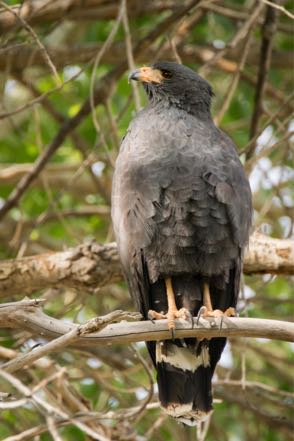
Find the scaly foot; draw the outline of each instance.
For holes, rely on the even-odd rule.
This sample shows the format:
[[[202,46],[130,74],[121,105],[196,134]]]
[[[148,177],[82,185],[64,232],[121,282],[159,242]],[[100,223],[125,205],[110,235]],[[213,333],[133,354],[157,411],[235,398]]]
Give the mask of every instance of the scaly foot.
[[[224,312],[218,309],[214,310],[209,310],[206,306],[202,306],[198,312],[197,317],[197,326],[198,326],[200,318],[201,317],[206,318],[208,317],[221,318],[219,329],[222,329],[223,322],[226,317],[232,317],[236,316],[236,313],[235,308],[231,307],[227,308]]]
[[[200,317],[205,317],[203,318],[210,317],[218,318],[221,317],[231,317],[236,315],[236,313],[235,308],[231,307],[229,308],[225,311],[224,312],[218,309],[213,310],[209,310],[206,306],[202,306],[199,311],[197,317],[198,321]]]
[[[181,308],[180,310],[172,308],[168,310],[167,314],[159,313],[153,310],[149,310],[148,313],[148,317],[152,320],[168,319],[167,320],[168,328],[172,335],[173,340],[175,337],[175,320],[178,319],[190,320],[193,325],[193,317],[192,317],[190,312],[185,308]]]

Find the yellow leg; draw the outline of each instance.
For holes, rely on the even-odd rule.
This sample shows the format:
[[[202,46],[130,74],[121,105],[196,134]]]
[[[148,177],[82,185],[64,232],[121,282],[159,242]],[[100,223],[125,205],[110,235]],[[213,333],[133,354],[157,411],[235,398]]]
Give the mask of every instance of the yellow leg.
[[[169,330],[171,330],[175,328],[175,323],[174,321],[178,312],[178,311],[175,300],[174,292],[173,290],[171,278],[167,278],[165,281],[167,297],[168,305],[168,310],[167,314],[168,326]]]
[[[168,309],[167,314],[158,313],[158,312],[151,310],[148,313],[149,316],[156,320],[166,318],[168,322],[168,328],[172,333],[174,338],[175,320],[177,318],[182,318],[186,320],[191,319],[191,315],[186,308],[181,308],[179,311],[176,305],[174,292],[171,277],[165,279],[166,293],[167,297]]]
[[[204,305],[207,309],[208,311],[212,311],[213,310],[211,300],[209,286],[206,282],[204,285],[203,306]]]
[[[225,311],[224,312],[218,309],[213,310],[212,304],[211,301],[210,291],[208,283],[204,283],[203,298],[203,306],[201,309],[201,315],[204,317],[220,317],[225,316],[229,317],[235,315],[235,310],[232,306]]]

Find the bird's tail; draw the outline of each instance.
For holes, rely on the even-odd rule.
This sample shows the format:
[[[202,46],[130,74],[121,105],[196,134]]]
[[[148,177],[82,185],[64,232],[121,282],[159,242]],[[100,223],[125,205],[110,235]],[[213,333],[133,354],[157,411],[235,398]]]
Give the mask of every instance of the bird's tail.
[[[194,338],[186,338],[171,341],[147,342],[147,346],[157,371],[158,388],[161,405],[165,411],[179,421],[189,425],[194,425],[206,419],[212,411],[213,407],[212,386],[212,378],[216,365],[220,358],[226,343],[226,338],[213,338],[209,340],[198,340]],[[184,275],[173,278],[173,285],[178,309],[185,306],[195,317],[203,303],[202,293],[203,281],[197,277]],[[210,290],[212,297],[213,308],[225,311],[230,306],[235,306],[234,299],[236,274],[232,269],[228,281],[217,278],[210,280]],[[165,288],[162,280],[151,286],[151,307],[159,311],[167,311]]]
[[[212,410],[212,387],[211,383],[213,372],[210,365],[210,359],[209,342],[204,340],[198,343],[197,347],[188,345],[182,340],[177,340],[173,342],[169,341],[159,342],[156,343],[156,358],[157,380],[161,405],[168,414],[183,423],[193,426],[207,418]]]

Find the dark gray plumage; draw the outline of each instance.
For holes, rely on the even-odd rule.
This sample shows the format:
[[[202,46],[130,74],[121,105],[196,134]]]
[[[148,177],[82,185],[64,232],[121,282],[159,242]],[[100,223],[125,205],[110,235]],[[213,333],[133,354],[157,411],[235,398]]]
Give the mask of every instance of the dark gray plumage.
[[[232,140],[214,125],[210,112],[212,92],[210,85],[189,68],[170,62],[157,62],[151,68],[143,68],[131,74],[131,79],[142,81],[150,102],[133,120],[122,142],[113,180],[112,218],[120,256],[131,294],[137,307],[146,319],[149,309],[167,313],[166,293],[164,279],[171,277],[178,308],[185,306],[195,317],[203,303],[203,283],[209,284],[213,308],[224,311],[230,307],[235,307],[239,289],[243,250],[248,240],[252,213],[250,188]],[[148,348],[158,373],[159,393],[162,406],[173,416],[190,425],[204,418],[212,410],[211,380],[215,366],[225,345],[225,338],[199,342],[195,339],[177,340],[159,345],[149,343]],[[179,360],[186,356],[190,364],[200,357],[194,367],[182,369],[171,354],[175,352]]]

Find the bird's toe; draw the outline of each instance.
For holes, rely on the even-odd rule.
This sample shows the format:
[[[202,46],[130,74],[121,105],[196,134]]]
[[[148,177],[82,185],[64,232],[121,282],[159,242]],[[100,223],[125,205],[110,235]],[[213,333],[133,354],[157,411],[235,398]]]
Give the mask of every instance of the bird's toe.
[[[150,319],[153,323],[156,320],[166,319],[167,318],[165,314],[161,313],[157,313],[159,312],[153,310],[149,310],[147,315],[149,320]]]

